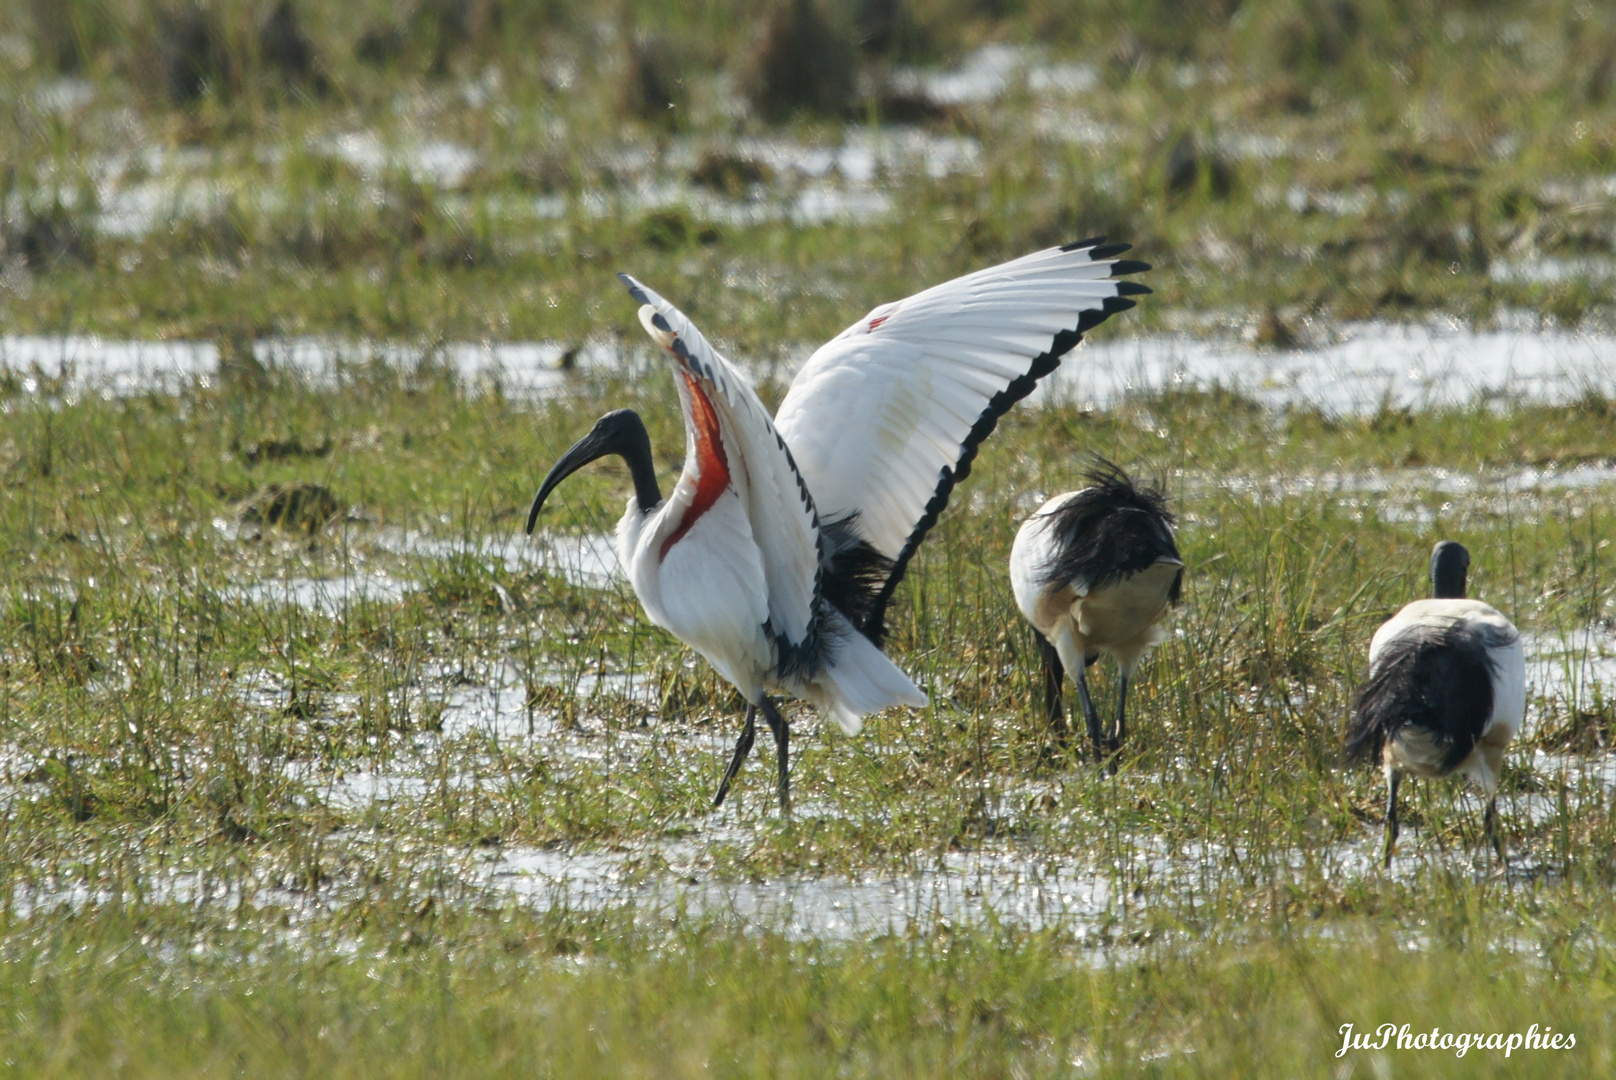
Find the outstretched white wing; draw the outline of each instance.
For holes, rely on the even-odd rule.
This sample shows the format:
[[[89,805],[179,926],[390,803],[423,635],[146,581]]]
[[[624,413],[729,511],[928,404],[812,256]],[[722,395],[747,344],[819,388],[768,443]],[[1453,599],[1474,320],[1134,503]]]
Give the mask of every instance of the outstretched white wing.
[[[745,478],[737,487],[746,504],[748,517],[764,568],[768,594],[769,627],[781,649],[779,672],[786,675],[795,663],[817,659],[819,625],[816,618],[821,563],[819,522],[813,500],[771,418],[748,382],[677,308],[632,277],[619,274],[632,295],[643,304],[640,321],[685,374],[697,382],[720,416],[732,478]]]
[[[967,475],[978,446],[1012,404],[1026,396],[1090,328],[1135,304],[1131,297],[1151,290],[1116,276],[1148,270],[1148,264],[1116,258],[1129,247],[1097,238],[1039,252],[950,281],[894,303],[882,305],[816,351],[796,377],[774,419],[825,520],[856,512],[858,533],[894,565],[862,629],[879,642],[885,605],[917,547],[946,505],[953,486]]]

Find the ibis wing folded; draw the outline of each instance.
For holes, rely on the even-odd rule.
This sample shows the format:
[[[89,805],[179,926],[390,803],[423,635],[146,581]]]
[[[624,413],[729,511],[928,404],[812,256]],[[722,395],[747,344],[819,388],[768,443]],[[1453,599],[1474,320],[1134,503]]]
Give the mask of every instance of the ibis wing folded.
[[[1131,297],[1151,290],[1117,276],[1148,270],[1147,264],[1117,258],[1128,246],[1096,239],[1048,249],[947,282],[900,301],[882,305],[816,351],[796,377],[776,415],[775,424],[826,520],[853,515],[862,538],[892,566],[859,629],[878,643],[884,633],[884,608],[913,554],[946,505],[953,486],[967,476],[978,447],[1008,408],[1031,392],[1092,327],[1135,304]]]
[[[728,466],[737,490],[746,504],[747,515],[764,567],[768,598],[769,626],[780,652],[779,675],[790,676],[796,667],[817,663],[819,652],[820,527],[815,505],[785,443],[750,384],[676,307],[630,276],[620,275],[634,297],[643,304],[640,317],[650,335],[668,352],[682,373],[694,380],[719,415],[725,443],[731,448]]]

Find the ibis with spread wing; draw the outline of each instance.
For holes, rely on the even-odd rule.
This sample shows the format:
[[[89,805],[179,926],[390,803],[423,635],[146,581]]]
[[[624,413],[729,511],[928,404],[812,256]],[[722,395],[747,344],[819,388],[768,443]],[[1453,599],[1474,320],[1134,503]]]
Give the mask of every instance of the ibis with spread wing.
[[[806,700],[854,735],[864,716],[892,706],[926,706],[926,694],[882,652],[886,611],[906,568],[1001,415],[1031,391],[1091,329],[1151,290],[1123,277],[1149,269],[1146,263],[1118,258],[1129,246],[1096,238],[1034,253],[876,308],[815,352],[800,370],[772,419],[745,377],[672,305],[632,277],[621,277],[641,306],[639,319],[672,364],[686,431],[686,462],[670,493],[660,491],[645,426],[631,410],[609,412],[551,468],[533,502],[526,526],[530,533],[545,502],[561,480],[593,460],[615,453],[626,460],[635,488],[615,534],[618,557],[649,618],[703,655],[748,701],[745,724],[713,804],[720,806],[753,741],[759,712],[776,742],[780,805],[789,811],[789,727],[773,695],[783,692]]]

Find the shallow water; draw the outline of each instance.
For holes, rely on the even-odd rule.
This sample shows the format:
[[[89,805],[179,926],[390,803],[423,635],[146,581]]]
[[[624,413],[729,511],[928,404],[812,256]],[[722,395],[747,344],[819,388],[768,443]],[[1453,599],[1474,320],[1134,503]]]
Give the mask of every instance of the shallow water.
[[[394,603],[416,587],[413,583],[376,572],[322,578],[295,577],[267,579],[227,591],[225,597],[252,604],[282,604],[330,614],[338,614],[359,603]]]
[[[1556,716],[1586,712],[1616,698],[1616,636],[1608,628],[1590,627],[1563,634],[1522,633],[1527,660],[1528,699],[1531,703],[1541,699],[1548,703]],[[1529,736],[1537,732],[1543,721],[1543,709],[1529,704],[1523,732]]]
[[[911,68],[898,72],[895,81],[899,89],[921,92],[934,103],[957,105],[992,101],[1002,96],[1018,83],[1031,86],[1034,80],[1029,76],[1030,50],[1006,44],[988,44],[968,55],[955,68],[944,70]],[[1041,67],[1036,78],[1038,89],[1063,93],[1092,88],[1098,81],[1097,75],[1090,65],[1064,65],[1059,68]]]
[[[1548,257],[1526,260],[1496,260],[1489,268],[1488,274],[1493,281],[1510,283],[1553,284],[1579,280],[1595,283],[1607,283],[1616,277],[1616,259],[1608,256],[1588,256],[1584,257]]]
[[[1563,504],[1566,494],[1616,485],[1616,463],[1584,462],[1567,467],[1467,470],[1426,467],[1349,472],[1336,470],[1267,476],[1187,474],[1181,479],[1186,495],[1218,489],[1259,503],[1288,498],[1315,498],[1327,500],[1361,520],[1372,517],[1382,521],[1412,524],[1422,529],[1434,526],[1440,517],[1460,505],[1472,525],[1513,520]],[[1029,492],[1022,504],[1027,512],[1039,505],[1046,493]],[[1185,510],[1186,522],[1211,521],[1204,511]]]
[[[1233,493],[1275,498],[1311,495],[1389,495],[1415,493],[1426,495],[1473,496],[1590,489],[1616,483],[1616,463],[1584,462],[1564,468],[1548,467],[1470,471],[1431,466],[1352,472],[1329,470],[1313,473],[1276,476],[1221,476],[1192,479],[1191,484],[1208,483]]]
[[[292,372],[316,385],[335,385],[376,361],[404,372],[418,371],[423,364],[443,366],[469,388],[487,388],[526,398],[541,398],[566,392],[570,375],[562,359],[580,371],[625,371],[633,362],[614,341],[594,340],[571,346],[556,342],[475,343],[455,342],[425,347],[398,343],[298,338],[258,340],[252,344],[253,357],[266,368]],[[219,345],[211,341],[171,341],[117,340],[69,335],[60,337],[0,336],[0,371],[9,374],[23,393],[51,397],[96,393],[115,396],[152,392],[178,393],[191,386],[213,386],[221,378]]]
[[[390,145],[373,132],[361,131],[343,134],[318,143],[314,149],[352,165],[370,181],[384,179],[388,173],[404,172],[417,182],[442,187],[459,187],[479,164],[479,156],[471,149],[448,140],[435,139]]]
[[[1131,394],[1169,389],[1219,386],[1234,389],[1272,408],[1316,408],[1329,416],[1373,415],[1388,407],[1421,410],[1472,405],[1475,401],[1564,403],[1591,393],[1616,393],[1616,338],[1582,332],[1519,328],[1478,332],[1438,321],[1408,324],[1369,322],[1346,325],[1335,340],[1310,348],[1283,350],[1258,347],[1231,339],[1211,340],[1178,335],[1100,338],[1086,343],[1037,389],[1033,400],[1072,402],[1107,409]]]
[[[1008,924],[1036,928],[1060,925],[1085,936],[1097,933],[1110,920],[1115,892],[1109,881],[1070,861],[1049,860],[1026,854],[987,852],[945,854],[936,868],[905,874],[870,874],[853,877],[789,875],[766,881],[735,882],[704,879],[695,841],[683,840],[667,848],[617,853],[585,853],[515,847],[488,853],[480,878],[487,886],[541,907],[563,904],[577,911],[631,904],[644,908],[727,915],[802,939],[834,939],[885,933],[899,934],[954,923],[980,925],[990,917]]]
[[[1373,415],[1386,408],[1419,410],[1521,402],[1565,403],[1592,393],[1616,395],[1616,336],[1522,327],[1478,332],[1437,320],[1413,324],[1349,323],[1333,339],[1316,347],[1282,350],[1257,347],[1236,339],[1167,334],[1124,337],[1102,335],[1081,345],[1030,397],[1031,404],[1056,402],[1110,408],[1130,396],[1172,389],[1223,387],[1237,390],[1274,409],[1315,408],[1330,416]],[[511,396],[539,399],[566,392],[571,383],[561,359],[570,352],[575,370],[661,378],[663,362],[645,346],[595,338],[573,348],[561,342],[449,343],[428,348],[409,344],[304,338],[260,340],[252,347],[259,362],[322,382],[336,382],[363,365],[378,361],[408,372],[425,363],[445,366],[469,387],[494,387]],[[0,337],[0,371],[10,372],[24,393],[67,394],[89,393],[125,394],[211,383],[218,378],[218,347],[212,342],[111,341],[88,337],[11,337]],[[632,311],[625,301],[621,326],[628,327]],[[802,362],[812,347],[791,350]]]
[[[1184,852],[1173,858],[1150,854],[1142,843],[1126,886],[1119,887],[1116,868],[1010,850],[949,852],[927,868],[909,872],[871,872],[854,876],[790,874],[764,880],[728,881],[707,876],[697,849],[718,839],[715,830],[665,843],[589,851],[510,845],[469,849],[437,848],[413,864],[412,881],[392,881],[392,888],[464,902],[515,900],[538,910],[603,911],[629,909],[646,918],[720,916],[796,939],[842,940],[970,926],[1000,925],[1026,929],[1057,928],[1094,947],[1122,944],[1153,907],[1165,904],[1178,911],[1191,895],[1203,894],[1228,856],[1214,851]],[[155,867],[140,876],[139,886],[95,884],[60,876],[37,878],[12,887],[11,912],[20,919],[48,911],[133,901],[234,907],[247,898],[258,908],[287,912],[292,933],[300,915],[364,895],[359,882],[333,881],[316,890],[205,871]],[[1489,850],[1439,849],[1418,827],[1406,826],[1390,877],[1412,882],[1434,869],[1485,878],[1497,874]],[[1349,844],[1293,852],[1290,867],[1339,882],[1381,874],[1379,830],[1367,828]],[[376,839],[357,830],[330,835],[326,851],[354,868],[365,866]],[[1554,870],[1514,861],[1506,873],[1524,882]],[[379,799],[406,794],[395,786]]]

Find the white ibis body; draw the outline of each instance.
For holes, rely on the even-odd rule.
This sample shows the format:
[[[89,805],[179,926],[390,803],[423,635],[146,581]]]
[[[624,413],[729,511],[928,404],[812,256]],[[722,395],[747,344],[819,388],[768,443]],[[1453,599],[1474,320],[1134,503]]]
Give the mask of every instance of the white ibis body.
[[[1505,749],[1521,726],[1525,709],[1525,662],[1520,635],[1510,620],[1490,605],[1465,598],[1469,552],[1457,542],[1441,541],[1433,549],[1430,572],[1434,599],[1411,602],[1380,627],[1370,642],[1368,680],[1360,690],[1347,742],[1348,754],[1379,757],[1388,783],[1383,864],[1390,865],[1398,834],[1397,795],[1402,774],[1439,778],[1457,773],[1472,779],[1488,798],[1484,827],[1501,859],[1504,851],[1496,831],[1496,794]]]
[[[781,691],[806,699],[853,734],[865,715],[895,705],[925,706],[928,698],[881,652],[886,608],[906,567],[1001,415],[1029,392],[1091,328],[1151,290],[1117,276],[1149,269],[1146,264],[1117,258],[1128,246],[1095,239],[1039,252],[877,308],[814,353],[798,374],[772,420],[749,383],[674,306],[625,274],[647,332],[666,351],[675,375],[687,434],[684,468],[666,500],[657,485],[647,432],[636,414],[625,409],[607,415],[551,468],[533,502],[528,531],[555,485],[585,463],[614,452],[626,458],[636,489],[617,528],[617,553],[649,618],[706,657],[748,701],[746,723],[714,802],[719,805],[751,747],[756,714],[761,711],[777,743],[781,804],[789,809],[788,727],[770,695]]]
[[[1061,704],[1065,672],[1073,673],[1096,760],[1119,749],[1126,733],[1125,704],[1129,678],[1142,656],[1165,636],[1164,621],[1170,607],[1179,600],[1184,565],[1177,551],[1164,495],[1154,488],[1137,485],[1117,466],[1100,459],[1086,477],[1090,486],[1052,498],[1022,524],[1013,544],[1010,559],[1011,584],[1020,610],[1037,631],[1045,676],[1045,704],[1050,724],[1063,740],[1067,732]],[[1105,735],[1086,683],[1085,669],[1103,654],[1113,657],[1121,669],[1114,727]]]

